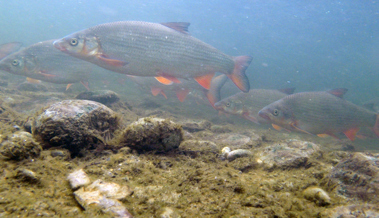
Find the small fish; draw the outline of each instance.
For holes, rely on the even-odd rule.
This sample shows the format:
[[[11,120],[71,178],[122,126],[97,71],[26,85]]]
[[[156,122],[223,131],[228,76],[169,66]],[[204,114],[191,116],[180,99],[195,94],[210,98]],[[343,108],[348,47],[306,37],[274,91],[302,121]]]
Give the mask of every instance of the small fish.
[[[264,107],[259,113],[260,116],[273,124],[274,128],[278,129],[283,128],[321,136],[328,135],[338,138],[335,134],[340,133],[344,133],[352,142],[355,138],[357,133],[361,127],[370,127],[379,138],[379,115],[364,108],[342,99],[342,97],[348,90],[341,88],[327,91],[315,92],[305,92],[289,95],[279,100]]]
[[[9,55],[17,51],[21,48],[22,44],[23,43],[17,42],[9,42],[11,43],[7,43],[0,45],[0,60]]]
[[[116,72],[129,75],[154,77],[163,84],[167,84],[172,82],[177,83],[182,82],[177,78],[193,78],[204,88],[209,89],[211,81],[216,72],[225,74],[244,92],[248,92],[250,88],[249,82],[245,72],[252,60],[251,56],[244,56],[232,57],[225,54],[211,46],[189,35],[188,30],[189,23],[180,22],[176,23],[152,23],[137,21],[121,21],[119,22],[107,23],[99,25],[74,33],[54,42],[54,46],[58,49],[72,56],[88,61],[106,69]]]
[[[241,92],[226,98],[220,101],[215,104],[215,109],[224,113],[236,115],[241,116],[246,119],[258,124],[267,123],[266,120],[258,116],[258,111],[265,106],[286,96],[294,92],[294,88],[289,88],[287,89],[274,90],[268,89],[252,89],[247,93]]]
[[[91,72],[93,64],[86,62],[63,53],[54,48],[53,44],[53,40],[40,42],[20,50],[20,51],[10,54],[0,61],[0,69],[9,73],[28,77],[30,82],[31,81],[39,80],[52,83],[63,84],[70,84],[80,82],[88,88],[87,81]]]

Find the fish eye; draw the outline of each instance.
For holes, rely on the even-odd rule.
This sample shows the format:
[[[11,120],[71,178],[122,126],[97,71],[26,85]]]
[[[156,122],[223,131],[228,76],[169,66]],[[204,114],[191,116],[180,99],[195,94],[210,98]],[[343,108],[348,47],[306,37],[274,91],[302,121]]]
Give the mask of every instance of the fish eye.
[[[275,109],[272,114],[275,116],[278,116],[279,115],[279,111],[276,109]]]
[[[230,103],[229,102],[225,104],[227,105],[225,106],[230,107]]]
[[[78,40],[76,38],[72,38],[70,41],[70,43],[72,46],[76,46],[78,44]]]
[[[19,61],[16,59],[12,61],[12,65],[14,66],[18,66],[19,65]]]

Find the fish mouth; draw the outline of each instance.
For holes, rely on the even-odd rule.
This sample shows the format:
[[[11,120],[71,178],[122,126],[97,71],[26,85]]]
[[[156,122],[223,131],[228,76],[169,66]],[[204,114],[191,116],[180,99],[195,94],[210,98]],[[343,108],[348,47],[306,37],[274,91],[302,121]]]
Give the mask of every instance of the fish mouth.
[[[53,42],[54,47],[63,52],[68,50],[64,47],[62,45],[61,47],[62,40],[57,40]]]
[[[214,108],[217,110],[221,110],[222,108],[222,104],[219,102],[217,102],[214,104]]]
[[[268,114],[263,111],[259,111],[258,114],[259,116],[266,120],[270,120],[270,117],[267,115]]]

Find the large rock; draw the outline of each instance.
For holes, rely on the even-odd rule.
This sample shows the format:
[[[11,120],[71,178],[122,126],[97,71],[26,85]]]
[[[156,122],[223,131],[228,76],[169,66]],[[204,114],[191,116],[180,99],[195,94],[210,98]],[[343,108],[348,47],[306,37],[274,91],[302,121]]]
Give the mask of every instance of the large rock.
[[[124,130],[118,135],[112,143],[115,146],[127,146],[134,149],[141,151],[147,150],[165,151],[172,150],[170,149],[178,148],[183,139],[183,134],[181,126],[169,120],[162,119],[158,118],[146,117],[148,118],[142,118],[135,122],[131,124]]]
[[[30,158],[34,158],[39,157],[42,150],[42,147],[36,142],[35,141],[30,133],[26,132],[20,131],[6,137],[4,141],[1,142],[0,147],[0,154],[6,158],[7,159],[17,160],[21,160]]]
[[[355,153],[344,159],[339,162],[327,176],[325,183],[332,187],[338,186],[336,188],[337,193],[345,197],[352,198],[356,198],[360,199],[364,201],[373,201],[377,203],[379,202],[379,200],[377,197],[379,194],[379,154],[371,154]]]
[[[80,100],[66,100],[52,105],[43,111],[36,117],[32,127],[33,136],[45,147],[55,147],[57,146],[67,148],[73,156],[77,156],[82,149],[87,149],[94,148],[99,144],[104,144],[107,140],[111,138],[115,130],[119,128],[120,119],[118,115],[106,106],[94,101]]]

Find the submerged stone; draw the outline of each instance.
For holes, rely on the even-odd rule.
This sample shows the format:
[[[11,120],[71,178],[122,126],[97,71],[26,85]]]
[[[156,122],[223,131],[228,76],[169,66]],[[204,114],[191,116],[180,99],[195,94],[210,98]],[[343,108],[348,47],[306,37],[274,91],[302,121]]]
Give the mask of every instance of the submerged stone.
[[[257,156],[258,157],[257,162],[264,164],[267,168],[272,169],[272,168],[289,169],[295,168],[306,167],[310,155],[320,150],[319,146],[311,142],[297,140],[293,139],[288,139],[290,140],[285,140],[279,143],[275,143],[268,146],[263,149]]]
[[[34,158],[39,157],[42,150],[42,147],[35,141],[30,133],[22,131],[13,134],[7,137],[6,138],[0,145],[0,154],[6,158],[7,159],[17,160],[21,160],[29,158]]]
[[[94,101],[107,105],[114,103],[120,100],[118,94],[113,91],[109,90],[99,90],[95,91],[89,91],[83,92],[76,96],[76,99],[86,100],[90,100]]]
[[[53,147],[60,147],[68,149],[73,156],[77,156],[81,150],[95,148],[99,144],[104,144],[107,140],[111,138],[115,130],[119,128],[120,119],[118,115],[106,106],[94,101],[80,100],[66,100],[52,105],[43,111],[36,117],[32,127],[33,136],[46,148]]]
[[[212,124],[208,121],[207,120],[197,121],[189,120],[187,121],[182,123],[182,128],[187,131],[190,132],[197,132],[211,129]]]
[[[77,170],[69,174],[67,178],[70,184],[72,189],[76,189],[83,186],[90,184],[90,180],[86,173],[82,170],[84,169],[79,169],[81,170]]]
[[[369,201],[374,200],[375,202],[379,202],[377,198],[379,194],[379,154],[371,154],[355,153],[344,159],[339,162],[327,176],[327,184],[333,184],[337,185],[337,193],[345,197],[352,198],[356,198],[360,199],[364,201]]]
[[[172,149],[177,148],[183,139],[183,135],[181,126],[169,120],[164,119],[147,117],[148,118],[142,118],[135,122],[129,125],[126,129],[122,131],[112,143],[116,146],[127,146],[133,149],[139,150],[141,151],[146,150],[167,151]]]
[[[323,189],[316,187],[309,187],[303,191],[304,198],[305,198],[321,206],[326,206],[330,204],[331,202],[331,200],[328,194]]]

